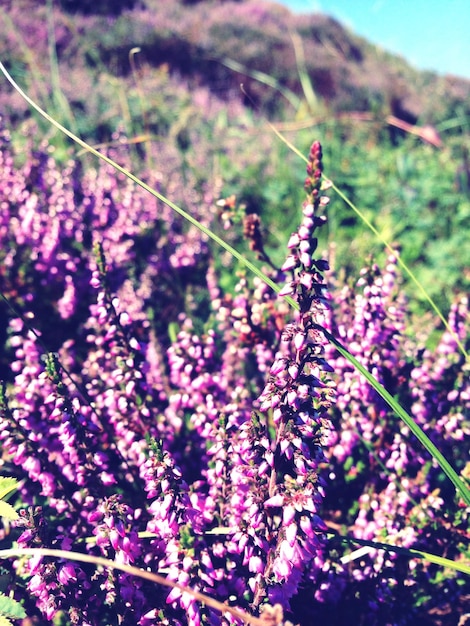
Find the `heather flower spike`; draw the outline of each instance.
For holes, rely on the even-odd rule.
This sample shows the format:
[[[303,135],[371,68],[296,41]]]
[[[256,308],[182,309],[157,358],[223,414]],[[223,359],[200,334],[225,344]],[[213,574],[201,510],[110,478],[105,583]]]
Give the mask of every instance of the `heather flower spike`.
[[[322,428],[328,421],[328,412],[334,401],[333,384],[329,376],[332,369],[324,360],[324,341],[320,330],[324,315],[326,286],[321,271],[327,268],[326,262],[315,257],[316,244],[315,230],[326,221],[319,208],[327,203],[320,198],[321,176],[321,146],[317,141],[311,148],[305,186],[307,198],[303,206],[303,218],[298,231],[291,236],[289,243],[289,256],[283,270],[291,275],[287,280],[289,291],[299,304],[299,311],[295,319],[284,328],[280,350],[274,361],[264,390],[258,401],[264,413],[270,414],[275,433],[271,438],[269,453],[270,472],[266,482],[266,498],[262,506],[265,521],[253,533],[264,527],[266,549],[263,576],[256,579],[254,605],[260,604],[266,596],[286,609],[305,577],[311,574],[321,560],[322,532],[325,528],[316,511],[324,495],[324,484],[320,474],[325,458],[322,449]]]

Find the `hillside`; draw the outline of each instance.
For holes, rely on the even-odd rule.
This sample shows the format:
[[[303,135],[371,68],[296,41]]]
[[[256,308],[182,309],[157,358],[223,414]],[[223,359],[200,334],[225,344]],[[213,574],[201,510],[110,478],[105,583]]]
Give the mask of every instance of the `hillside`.
[[[4,56],[15,78],[39,90],[37,80],[51,78],[49,88],[53,89],[60,77],[60,87],[70,104],[72,113],[93,116],[98,127],[108,124],[104,111],[96,118],[104,96],[103,74],[128,82],[133,67],[168,68],[171,74],[184,78],[190,88],[201,85],[208,86],[217,97],[226,100],[235,96],[264,113],[274,116],[295,114],[296,98],[304,97],[298,70],[309,76],[318,107],[327,106],[330,111],[355,111],[391,114],[412,123],[435,124],[454,116],[468,114],[470,81],[413,70],[402,58],[387,53],[347,31],[340,23],[329,17],[318,14],[296,16],[283,6],[270,2],[185,2],[174,0],[112,3],[62,0],[62,8],[51,13],[46,6],[39,7],[29,0],[20,0],[1,10],[5,27],[0,34],[0,47],[5,50]],[[8,96],[9,88],[2,80],[0,87],[1,98],[9,100],[6,111],[16,120],[25,115],[25,106]],[[58,72],[56,77],[51,62],[51,47],[57,51]],[[91,10],[116,12],[120,8],[121,14],[92,14]],[[256,79],[276,81],[278,90]],[[135,59],[130,59],[130,51],[136,48],[140,50]],[[246,96],[239,90],[242,82]]]
[[[157,182],[172,200],[196,211],[201,198],[235,195],[242,206],[263,218],[272,255],[282,254],[282,244],[292,227],[292,207],[303,200],[303,190],[293,174],[299,168],[296,155],[277,141],[265,120],[273,122],[297,148],[306,151],[314,137],[324,142],[327,173],[389,242],[400,242],[404,260],[416,269],[427,290],[446,311],[456,293],[468,290],[468,256],[465,236],[470,210],[470,178],[466,136],[470,114],[470,81],[413,70],[402,58],[387,53],[347,31],[339,22],[322,15],[296,16],[281,5],[270,2],[234,2],[158,0],[84,1],[61,0],[53,11],[30,0],[18,0],[0,9],[0,18],[7,27],[0,30],[0,46],[6,66],[21,86],[58,121],[100,148],[121,145],[119,161],[128,163],[127,144],[133,149],[133,170]],[[345,275],[356,275],[366,258],[382,255],[383,247],[346,205],[335,201],[330,209],[329,230],[320,244],[340,261]],[[0,101],[3,120],[11,129],[20,162],[24,146],[38,145],[38,137],[44,139],[59,161],[70,158],[71,144],[31,111],[3,78],[0,82]],[[200,195],[187,194],[189,180]]]

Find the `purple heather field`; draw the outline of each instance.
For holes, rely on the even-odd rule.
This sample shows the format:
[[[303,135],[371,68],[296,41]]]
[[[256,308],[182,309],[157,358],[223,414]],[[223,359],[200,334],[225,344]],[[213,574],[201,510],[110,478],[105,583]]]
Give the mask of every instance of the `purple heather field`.
[[[0,119],[0,476],[16,479],[16,490],[7,498],[19,515],[0,524],[1,548],[68,550],[69,556],[19,555],[0,561],[0,624],[106,626],[264,625],[465,626],[470,618],[468,493],[455,488],[443,468],[447,459],[464,487],[469,483],[470,317],[468,293],[453,288],[445,326],[428,315],[417,318],[404,285],[399,243],[377,259],[367,258],[357,276],[321,247],[335,190],[323,169],[328,137],[335,146],[345,140],[327,129],[319,143],[314,136],[297,171],[273,149],[274,133],[256,134],[244,101],[231,93],[224,101],[202,84],[189,91],[183,78],[163,68],[140,76],[153,82],[160,115],[147,109],[140,129],[119,124],[108,137],[104,122],[94,137],[102,152],[187,211],[205,231],[108,164],[73,152],[44,121],[29,117],[2,83],[0,98],[7,114]],[[277,232],[268,224],[282,219],[286,199],[277,214],[264,214],[236,197],[244,181],[257,176],[252,153],[262,154],[267,177],[279,176],[271,157],[298,189],[278,252],[270,253]],[[357,363],[399,404],[439,453],[429,452],[385,397],[358,370]],[[90,115],[103,115],[104,78],[90,97]],[[167,587],[125,570],[127,565],[160,575],[179,586]],[[74,560],[72,552],[114,560],[123,570]],[[212,238],[216,234],[240,252],[238,261]],[[249,3],[234,3],[240,15],[263,13]],[[56,32],[58,50],[71,25],[64,18]],[[76,28],[94,27],[89,15],[77,17]],[[145,145],[149,127],[157,138],[152,148]],[[91,90],[92,79],[83,74],[83,89]],[[178,2],[172,10],[190,23]],[[19,34],[9,33],[12,54]],[[270,27],[286,13],[279,7]],[[140,90],[128,94],[136,107]],[[70,99],[70,82],[62,95]]]

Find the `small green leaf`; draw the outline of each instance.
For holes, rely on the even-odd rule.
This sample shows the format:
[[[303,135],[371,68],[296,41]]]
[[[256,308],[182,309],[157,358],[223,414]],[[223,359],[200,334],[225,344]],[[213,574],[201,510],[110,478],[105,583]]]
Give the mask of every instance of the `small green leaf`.
[[[13,624],[7,617],[0,615],[0,626],[13,626]]]
[[[175,322],[170,322],[168,328],[168,333],[170,340],[172,344],[176,342],[178,333],[180,329],[179,325]]]
[[[3,517],[12,520],[14,520],[18,518],[18,514],[12,506],[8,503],[4,501],[0,500],[0,517]]]
[[[0,594],[0,620],[5,617],[17,619],[22,619],[26,617],[26,614],[21,604],[14,599],[1,593]],[[0,622],[0,626],[4,626],[1,620]]]
[[[0,477],[0,499],[2,499],[8,494],[12,491],[16,489],[18,485],[17,479],[10,477]]]

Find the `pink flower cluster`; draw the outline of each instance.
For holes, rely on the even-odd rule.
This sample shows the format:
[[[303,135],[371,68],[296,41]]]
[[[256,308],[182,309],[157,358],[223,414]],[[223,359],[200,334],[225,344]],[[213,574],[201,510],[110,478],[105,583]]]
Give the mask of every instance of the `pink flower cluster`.
[[[166,259],[151,255],[143,272],[147,286],[138,286],[132,276],[132,263],[140,263],[139,239],[157,220],[156,204],[135,195],[125,183],[118,187],[106,171],[78,180],[73,164],[62,177],[51,160],[38,155],[34,168],[16,178],[12,168],[3,170],[17,184],[18,204],[9,206],[2,254],[9,269],[3,281],[11,298],[18,246],[29,253],[25,268],[33,280],[31,298],[25,283],[19,305],[28,302],[28,323],[13,318],[9,326],[8,349],[14,353],[7,395],[2,396],[1,438],[7,456],[2,468],[22,476],[21,500],[32,508],[18,544],[75,548],[166,573],[171,579],[257,612],[268,599],[281,602],[285,609],[301,583],[308,580],[321,549],[323,526],[318,511],[323,496],[321,430],[334,397],[317,320],[324,299],[323,262],[315,260],[314,229],[321,224],[319,186],[322,151],[316,143],[311,154],[311,181],[301,227],[290,243],[290,259],[282,270],[290,274],[300,312],[283,330],[288,309],[259,279],[253,285],[241,274],[234,295],[223,294],[211,269],[207,278],[211,313],[204,332],[197,332],[190,315],[178,315],[179,332],[166,346],[157,335],[162,319],[154,326],[148,313],[156,283],[168,280],[166,272],[207,263],[207,244],[185,238]],[[29,562],[28,591],[37,598],[37,606],[49,621],[57,611],[67,611],[73,623],[111,623],[113,613],[126,623],[149,624],[160,611],[175,624],[221,623],[218,614],[180,591],[151,591],[148,583],[132,581],[127,575],[103,571],[87,576],[87,568],[43,559]],[[42,315],[47,306],[57,308],[50,321],[59,329],[55,353],[47,351],[47,340],[52,330]],[[65,287],[46,293],[50,302],[44,303],[36,287],[42,283],[51,290],[51,276]],[[67,337],[66,319],[76,320],[75,332]],[[274,279],[284,275],[271,269]],[[228,623],[239,623],[227,614]]]

